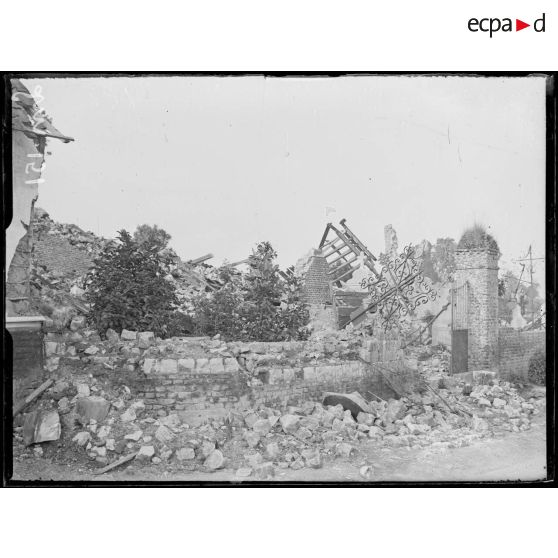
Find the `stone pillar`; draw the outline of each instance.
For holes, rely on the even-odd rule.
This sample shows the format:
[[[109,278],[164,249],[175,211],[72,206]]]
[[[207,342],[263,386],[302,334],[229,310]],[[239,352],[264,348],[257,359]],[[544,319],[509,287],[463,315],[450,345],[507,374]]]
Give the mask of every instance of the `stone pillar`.
[[[487,245],[474,248],[457,248],[456,257],[455,287],[462,287],[466,282],[468,285],[467,315],[468,335],[468,370],[497,370],[498,357],[498,268],[499,251],[494,241],[494,245]]]

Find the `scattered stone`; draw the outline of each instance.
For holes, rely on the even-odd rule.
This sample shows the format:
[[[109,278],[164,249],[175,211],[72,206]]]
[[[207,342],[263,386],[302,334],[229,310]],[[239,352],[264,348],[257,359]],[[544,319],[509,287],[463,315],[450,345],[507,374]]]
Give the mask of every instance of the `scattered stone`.
[[[72,319],[72,320],[70,324],[70,328],[72,331],[76,331],[82,329],[86,326],[86,320],[85,316],[77,316]]]
[[[149,460],[154,456],[155,452],[155,450],[153,446],[141,446],[140,450],[138,452],[136,459],[140,461],[145,461]]]
[[[80,397],[89,397],[90,395],[90,389],[89,385],[81,383],[76,385],[77,392],[77,396]]]
[[[294,434],[298,428],[299,424],[300,416],[289,414],[281,416],[280,420],[283,431],[288,434]]]
[[[269,433],[271,429],[271,425],[268,419],[259,419],[254,423],[252,427],[254,432],[255,432],[263,436],[264,436]]]
[[[256,432],[252,431],[246,431],[244,435],[244,439],[245,439],[249,447],[254,448],[258,445],[261,439],[261,435]]]
[[[246,468],[239,468],[236,472],[236,476],[242,478],[246,478],[251,476],[253,471],[253,469],[249,467],[244,467]]]
[[[157,456],[153,457],[152,460],[151,460],[153,464],[159,464],[163,461],[162,460],[160,457]]]
[[[171,432],[169,428],[161,424],[155,432],[155,437],[159,442],[163,443],[167,443],[172,441],[176,436]]]
[[[495,397],[491,405],[495,408],[501,408],[505,406],[506,406],[506,401],[500,398]]]
[[[180,461],[191,460],[195,458],[195,452],[193,448],[185,447],[187,448],[182,448],[177,451],[176,454],[176,458]]]
[[[351,445],[343,442],[343,443],[338,444],[336,448],[336,454],[347,458],[351,456],[351,454],[355,452],[355,448]]]
[[[110,403],[105,398],[98,396],[90,396],[78,399],[76,406],[76,412],[82,424],[88,424],[92,419],[98,422],[104,421],[110,409]]]
[[[370,480],[373,476],[373,469],[372,467],[368,465],[364,465],[359,469],[359,473],[361,477],[367,480]]]
[[[142,432],[141,430],[137,430],[137,431],[131,433],[124,436],[124,439],[127,440],[131,440],[137,442],[141,438],[143,433]]]
[[[259,420],[259,417],[254,413],[249,413],[244,419],[245,424],[248,428],[252,428],[255,423]]]
[[[257,479],[262,480],[266,480],[274,477],[275,471],[272,462],[267,462],[256,466],[255,469],[255,475]]]
[[[275,442],[273,442],[266,445],[266,456],[273,460],[274,460],[278,457],[280,453],[280,449],[278,444]]]
[[[215,443],[207,440],[204,440],[201,447],[201,450],[203,457],[207,458],[216,448],[215,447]]]
[[[76,443],[78,446],[83,447],[91,440],[91,435],[88,431],[83,431],[78,433],[72,438],[72,441]]]
[[[50,441],[54,441],[60,438],[61,431],[60,418],[57,411],[36,411],[26,415],[23,430],[24,445],[28,446],[32,444]]]
[[[66,397],[62,397],[58,402],[58,409],[60,413],[66,413],[70,411],[71,407],[69,399]]]
[[[123,413],[120,417],[123,422],[130,422],[134,421],[137,417],[135,411],[131,406],[130,408]]]
[[[213,450],[204,462],[204,466],[211,470],[216,470],[224,466],[224,456],[220,450]]]

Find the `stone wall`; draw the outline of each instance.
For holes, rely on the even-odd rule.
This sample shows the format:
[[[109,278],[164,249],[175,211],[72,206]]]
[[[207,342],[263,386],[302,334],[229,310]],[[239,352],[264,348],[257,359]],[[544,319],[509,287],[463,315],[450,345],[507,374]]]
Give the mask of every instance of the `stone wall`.
[[[498,264],[499,254],[497,250],[483,249],[479,250],[471,249],[457,249],[456,256],[455,286],[459,287],[468,282],[467,320],[468,328],[468,364],[469,370],[488,369],[496,369],[498,361]]]
[[[192,338],[155,339],[152,333],[123,332],[121,336],[112,331],[106,341],[91,329],[62,333],[47,333],[45,344],[47,367],[51,372],[69,365],[74,373],[81,372],[127,376],[127,382],[136,397],[143,399],[147,409],[155,414],[163,415],[173,412],[196,413],[245,408],[262,404],[284,407],[298,404],[305,400],[320,400],[326,391],[358,392],[371,400],[370,392],[383,398],[398,397],[382,373],[375,367],[379,362],[388,367],[400,368],[402,357],[399,339],[363,338],[343,332],[329,333],[327,337],[302,342],[250,343],[233,342],[225,343],[218,339]]]
[[[528,331],[518,331],[511,328],[499,328],[498,344],[499,364],[498,372],[500,376],[507,379],[520,378],[527,380],[528,376],[529,364],[532,358],[537,352],[546,350],[546,330]]]

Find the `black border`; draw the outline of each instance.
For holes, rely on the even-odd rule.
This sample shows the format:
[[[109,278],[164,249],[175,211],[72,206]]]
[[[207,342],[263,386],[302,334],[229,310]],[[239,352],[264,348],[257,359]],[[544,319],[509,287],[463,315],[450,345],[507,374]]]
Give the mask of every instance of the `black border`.
[[[1,72],[0,99],[2,129],[0,135],[1,159],[0,166],[2,182],[2,218],[5,231],[11,221],[12,191],[11,160],[11,88],[10,79],[113,77],[164,77],[181,76],[185,77],[208,76],[222,77],[233,76],[293,77],[400,76],[414,76],[437,77],[451,76],[484,78],[489,77],[517,77],[542,76],[547,78],[546,105],[546,294],[547,318],[547,480],[534,481],[442,482],[402,482],[390,481],[368,482],[307,482],[263,481],[259,482],[203,481],[119,481],[87,480],[80,481],[12,480],[12,354],[11,338],[5,327],[5,259],[3,263],[2,301],[4,333],[2,340],[2,353],[5,372],[2,377],[2,481],[4,487],[72,487],[81,486],[104,487],[240,487],[244,488],[273,487],[368,487],[556,487],[556,400],[555,361],[556,327],[556,183],[558,155],[557,136],[557,104],[556,81],[558,72],[534,71],[482,71],[476,72],[434,71],[326,71],[322,72],[310,71],[277,72],[259,71],[232,71],[228,72],[212,71],[186,72],[163,71],[61,72],[52,71],[40,72]]]

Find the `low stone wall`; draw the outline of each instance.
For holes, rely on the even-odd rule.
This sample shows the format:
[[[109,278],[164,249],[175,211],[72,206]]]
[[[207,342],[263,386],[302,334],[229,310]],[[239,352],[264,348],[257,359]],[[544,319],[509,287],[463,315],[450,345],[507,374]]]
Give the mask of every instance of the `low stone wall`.
[[[545,351],[546,347],[546,331],[542,330],[532,331],[520,331],[510,328],[500,328],[498,341],[499,363],[498,369],[500,377],[508,379],[513,378],[521,378],[527,381],[528,377],[529,364],[533,356],[540,351]]]
[[[327,391],[344,392],[359,391],[365,398],[372,399],[371,393],[386,399],[397,396],[383,376],[374,365],[378,363],[396,367],[403,363],[399,339],[365,338],[343,332],[336,332],[325,337],[302,342],[252,343],[230,342],[206,338],[189,338],[157,339],[149,332],[139,333],[126,331],[120,336],[112,331],[109,339],[103,341],[94,331],[82,330],[63,334],[49,333],[45,343],[48,367],[51,372],[65,365],[84,371],[98,367],[106,374],[123,375],[134,378],[130,384],[135,396],[143,400],[147,410],[162,416],[172,412],[194,412],[253,407],[261,404],[282,407],[299,404],[305,400],[320,400]]]
[[[290,367],[265,367],[257,370],[256,374],[250,375],[240,369],[235,358],[188,358],[184,359],[145,359],[142,383],[143,390],[137,395],[143,399],[147,409],[159,411],[191,411],[200,410],[256,407],[261,404],[280,408],[301,403],[306,400],[321,400],[327,391],[346,392],[358,391],[366,397],[368,391],[385,398],[396,397],[383,378],[360,361],[347,361],[343,363]]]

